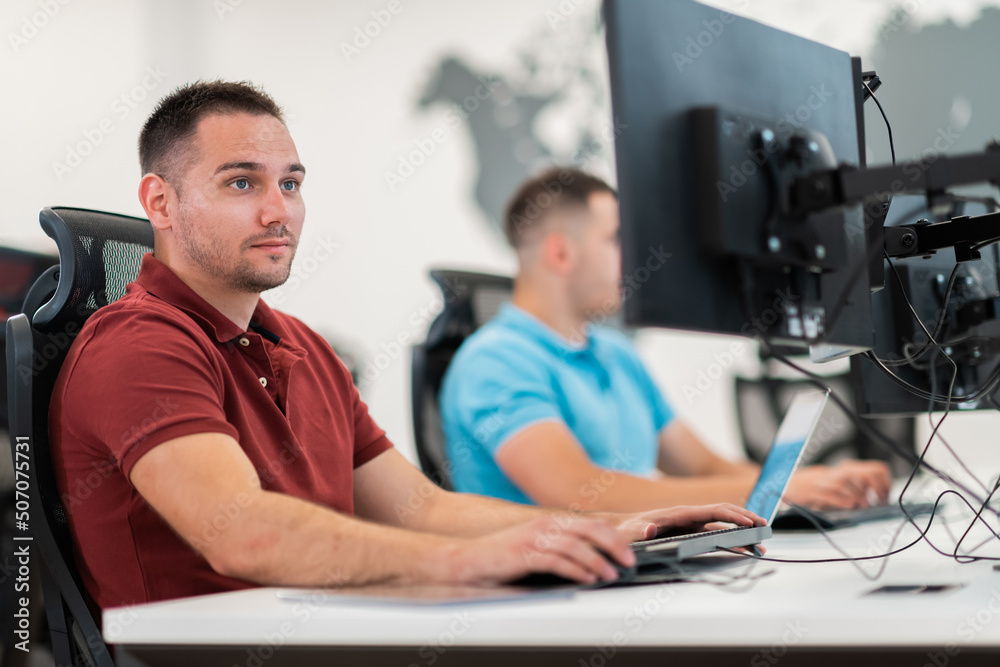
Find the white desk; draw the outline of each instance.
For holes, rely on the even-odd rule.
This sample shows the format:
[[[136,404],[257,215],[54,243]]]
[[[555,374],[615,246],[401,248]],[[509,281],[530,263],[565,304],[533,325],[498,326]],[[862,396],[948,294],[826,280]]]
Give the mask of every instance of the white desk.
[[[885,574],[877,581],[865,580],[851,563],[807,564],[756,563],[753,574],[774,570],[771,576],[722,588],[701,583],[663,584],[575,593],[572,598],[477,604],[431,608],[373,606],[332,602],[289,601],[277,597],[280,589],[266,588],[109,610],[104,615],[104,639],[116,645],[121,665],[244,665],[383,664],[406,665],[495,664],[592,666],[646,664],[658,653],[656,664],[750,665],[756,667],[799,664],[952,666],[966,664],[1000,664],[1000,574],[988,562],[963,565],[936,554],[922,543],[890,559]],[[780,534],[766,543],[769,557],[795,559],[834,557],[838,554],[817,534]],[[894,524],[873,524],[830,534],[854,557],[884,551]],[[885,584],[957,584],[962,588],[942,593],[865,595]],[[955,545],[944,527],[931,533],[939,545]],[[1000,555],[1000,547],[984,546],[982,555]],[[916,533],[908,527],[897,544],[903,544]],[[881,561],[860,564],[872,574]],[[745,572],[743,565],[724,576]]]

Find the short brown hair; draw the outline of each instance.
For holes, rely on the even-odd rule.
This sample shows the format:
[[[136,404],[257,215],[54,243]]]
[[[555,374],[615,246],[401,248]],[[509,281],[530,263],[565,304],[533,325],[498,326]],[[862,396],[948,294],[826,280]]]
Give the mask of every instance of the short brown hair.
[[[243,113],[254,115],[271,115],[284,124],[282,110],[269,95],[249,82],[229,82],[218,80],[209,82],[200,81],[180,87],[161,100],[143,126],[139,139],[139,159],[143,174],[156,173],[169,180],[178,175],[172,172],[177,166],[178,153],[177,146],[179,142],[190,140],[194,135],[199,121],[209,114],[218,113],[228,114]]]
[[[550,212],[573,207],[587,207],[590,196],[596,193],[606,192],[616,196],[616,191],[602,179],[573,168],[553,167],[524,182],[511,198],[505,211],[504,229],[508,242],[516,249],[523,245],[525,233],[528,229],[534,227]]]

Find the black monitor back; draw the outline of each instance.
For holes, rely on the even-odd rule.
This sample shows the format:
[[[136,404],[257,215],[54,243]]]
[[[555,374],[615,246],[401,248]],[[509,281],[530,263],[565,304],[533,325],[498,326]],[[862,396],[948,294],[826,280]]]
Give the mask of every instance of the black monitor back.
[[[705,251],[703,235],[698,226],[698,189],[692,166],[703,147],[692,140],[691,113],[698,108],[717,107],[773,120],[775,132],[812,131],[825,135],[837,163],[859,164],[860,67],[844,52],[689,0],[607,0],[605,10],[615,124],[618,182],[621,198],[623,274],[639,286],[624,304],[626,324],[715,332],[770,336],[779,332],[773,315],[783,307],[783,292],[765,281],[758,285],[759,297],[749,309],[743,291],[746,285],[735,261]],[[823,342],[867,348],[872,344],[866,275],[851,280],[843,269],[815,277],[818,297],[829,312],[832,300],[843,294],[846,306]],[[727,178],[715,186],[737,188],[748,227],[760,224],[760,214],[769,204],[763,200],[747,201],[747,189],[766,181],[768,168],[748,150],[724,169]],[[863,262],[866,246],[861,207],[850,207],[828,214],[827,228],[842,230],[844,257]],[[670,253],[666,262],[656,262],[657,253]]]

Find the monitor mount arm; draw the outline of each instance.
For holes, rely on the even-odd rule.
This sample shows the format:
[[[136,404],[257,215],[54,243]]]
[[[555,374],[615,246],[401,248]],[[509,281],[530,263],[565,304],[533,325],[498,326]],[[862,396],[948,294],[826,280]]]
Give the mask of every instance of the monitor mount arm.
[[[785,201],[790,215],[804,215],[843,205],[884,201],[888,196],[904,193],[925,193],[929,199],[941,195],[950,187],[987,182],[1000,188],[1000,144],[992,140],[983,152],[950,156],[942,155],[929,164],[907,162],[900,166],[893,165],[862,169],[844,164],[832,170],[818,171],[795,179],[791,184]],[[903,257],[927,255],[946,248],[954,248],[957,262],[962,262],[980,258],[977,246],[1000,239],[1000,212],[973,217],[963,216],[939,223],[921,222],[884,229],[884,247],[889,257]]]

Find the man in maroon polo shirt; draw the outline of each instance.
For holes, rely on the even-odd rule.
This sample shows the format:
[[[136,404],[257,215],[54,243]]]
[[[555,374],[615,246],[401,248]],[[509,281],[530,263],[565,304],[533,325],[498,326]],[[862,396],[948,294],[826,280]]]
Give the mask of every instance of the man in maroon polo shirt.
[[[298,320],[267,307],[259,293],[286,282],[306,213],[300,189],[305,173],[278,107],[265,93],[247,84],[215,82],[188,85],[163,98],[144,126],[140,139],[140,200],[154,229],[155,246],[124,298],[92,315],[74,344],[57,381],[51,412],[55,467],[69,516],[80,572],[90,594],[101,608],[263,585],[317,586],[375,583],[494,584],[535,572],[553,572],[585,583],[616,576],[606,557],[628,566],[634,560],[627,542],[651,536],[660,527],[694,527],[716,519],[750,526],[764,520],[732,505],[675,508],[637,514],[570,515],[440,490],[399,454],[371,418],[346,369],[324,340]]]

